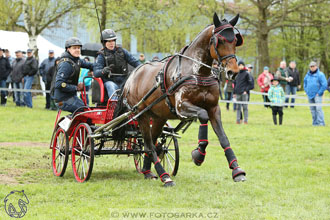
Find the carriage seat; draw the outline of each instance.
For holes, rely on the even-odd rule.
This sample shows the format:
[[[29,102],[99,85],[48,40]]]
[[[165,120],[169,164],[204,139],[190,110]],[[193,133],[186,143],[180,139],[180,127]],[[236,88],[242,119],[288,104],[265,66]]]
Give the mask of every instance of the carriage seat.
[[[109,98],[105,88],[103,82],[101,78],[94,78],[92,85],[92,103],[97,105],[98,106],[106,106],[107,104],[108,98]]]

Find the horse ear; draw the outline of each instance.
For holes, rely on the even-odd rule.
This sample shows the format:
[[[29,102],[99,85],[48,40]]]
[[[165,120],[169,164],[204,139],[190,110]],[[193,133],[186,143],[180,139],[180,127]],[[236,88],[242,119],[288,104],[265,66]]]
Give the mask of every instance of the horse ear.
[[[217,14],[216,13],[215,11],[213,18],[213,22],[215,26],[216,27],[220,26],[221,23],[219,19]]]
[[[235,26],[239,18],[239,14],[237,14],[234,18],[229,21],[229,23],[233,26]]]
[[[237,40],[236,42],[236,46],[241,46],[243,43],[243,38],[241,34],[239,33],[238,33],[235,35]]]

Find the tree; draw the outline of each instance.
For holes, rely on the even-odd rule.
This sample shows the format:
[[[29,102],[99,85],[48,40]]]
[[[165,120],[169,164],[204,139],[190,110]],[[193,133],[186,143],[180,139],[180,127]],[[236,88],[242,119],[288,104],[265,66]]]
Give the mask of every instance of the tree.
[[[0,23],[0,28],[1,30],[12,31],[22,30],[22,28],[19,28],[17,24],[22,13],[22,8],[21,1],[17,0],[0,0],[0,6],[1,4],[0,11],[0,18],[1,16]]]
[[[58,1],[50,0],[22,0],[22,7],[24,18],[24,25],[16,24],[25,30],[28,34],[29,38],[29,42],[28,47],[34,49],[36,57],[38,54],[38,50],[36,42],[38,35],[46,28],[51,28],[54,23],[67,13],[80,7],[84,4],[84,1],[78,1],[56,0]]]
[[[294,1],[282,0],[256,0],[240,1],[236,0],[235,4],[227,3],[223,0],[222,4],[226,8],[224,9],[230,11],[233,13],[240,13],[243,20],[252,27],[251,31],[254,31],[256,35],[257,49],[257,58],[259,62],[259,71],[265,66],[270,66],[269,41],[269,37],[271,32],[278,31],[282,28],[289,24],[286,23],[288,16],[296,11],[309,6],[319,4],[326,1],[320,0],[298,0]]]
[[[171,53],[176,52],[186,44],[186,39],[190,40],[209,23],[211,22],[214,11],[220,11],[220,6],[216,0],[205,1],[201,0],[197,1],[183,0],[178,1],[174,0],[153,0],[147,1],[139,0],[135,1],[127,0],[107,1],[106,7],[98,8],[107,12],[106,28],[111,28],[120,33],[123,39],[123,46],[129,49],[130,45],[131,35],[134,35],[138,40],[138,45],[139,51],[150,52],[164,52]],[[90,13],[82,15],[88,25],[89,29],[98,34],[96,22],[97,18]],[[99,1],[97,3],[99,7],[104,1]]]

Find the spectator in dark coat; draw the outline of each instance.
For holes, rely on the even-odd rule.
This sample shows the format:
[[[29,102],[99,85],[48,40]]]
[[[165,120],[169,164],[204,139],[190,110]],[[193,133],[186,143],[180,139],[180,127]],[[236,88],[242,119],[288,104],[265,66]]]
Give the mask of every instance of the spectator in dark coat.
[[[0,88],[6,88],[6,82],[7,78],[9,75],[12,68],[11,67],[9,61],[6,57],[3,56],[3,51],[1,47],[0,50]],[[1,105],[4,106],[6,105],[7,97],[7,91],[2,91],[1,89]]]
[[[243,61],[239,61],[238,64],[240,70],[234,82],[234,97],[235,97],[237,101],[241,101],[246,102],[248,101],[248,92],[251,88],[253,86],[253,82],[247,70]],[[238,104],[237,107],[237,114],[236,123],[238,124],[242,123],[240,121],[240,116],[241,108],[243,105],[244,123],[247,124],[248,122],[248,105],[246,104]]]
[[[289,80],[285,88],[286,95],[295,95],[297,91],[297,88],[300,89],[300,82],[299,73],[296,67],[296,65],[295,61],[291,61],[289,64],[289,68],[287,70],[289,78]],[[291,98],[291,104],[293,104],[295,103],[295,98]],[[285,103],[287,103],[289,102],[289,98],[288,97],[285,99]],[[289,106],[292,108],[294,108],[294,105]],[[287,105],[284,107],[288,107]]]
[[[34,58],[32,49],[28,49],[27,52],[27,58],[25,62],[23,67],[24,81],[24,89],[30,90],[32,87],[32,85],[34,78],[38,71],[38,61]],[[24,92],[24,102],[27,107],[32,108],[32,97],[31,92]]]
[[[327,89],[330,93],[330,78],[329,76],[327,83]]]
[[[23,58],[23,54],[22,51],[19,50],[15,52],[16,56],[16,58],[13,62],[13,67],[12,71],[10,75],[13,83],[13,88],[16,89],[23,89],[23,76],[24,78],[23,71],[23,66],[25,62],[25,58]],[[15,98],[16,106],[24,106],[23,96],[23,93],[19,91],[15,91],[14,94]]]
[[[41,75],[42,79],[45,84],[45,88],[46,90],[50,90],[52,78],[47,79],[47,75],[51,67],[53,67],[55,64],[54,50],[49,50],[49,57],[43,60],[39,68],[39,74]],[[50,108],[50,94],[48,93],[46,93],[46,104],[45,108],[48,109]]]

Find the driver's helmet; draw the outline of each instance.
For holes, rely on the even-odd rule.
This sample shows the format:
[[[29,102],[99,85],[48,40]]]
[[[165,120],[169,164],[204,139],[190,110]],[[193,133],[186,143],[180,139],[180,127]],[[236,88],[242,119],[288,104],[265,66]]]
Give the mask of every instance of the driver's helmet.
[[[117,38],[116,33],[111,29],[106,29],[102,31],[101,42],[102,43],[103,43],[110,40],[116,40]]]

